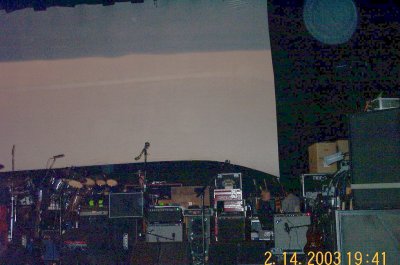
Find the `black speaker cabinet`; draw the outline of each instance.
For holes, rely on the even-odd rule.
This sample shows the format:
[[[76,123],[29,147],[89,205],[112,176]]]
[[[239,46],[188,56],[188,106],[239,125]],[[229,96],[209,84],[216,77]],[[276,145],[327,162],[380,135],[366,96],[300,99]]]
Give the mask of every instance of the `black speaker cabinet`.
[[[110,219],[109,224],[110,222],[110,235],[108,239],[109,245],[110,243],[115,252],[121,254],[127,254],[132,250],[137,238],[138,228],[139,223],[138,219],[123,218],[121,219]]]
[[[179,242],[171,243],[155,243],[141,242],[136,244],[131,254],[131,265],[158,265],[160,264],[165,265],[185,265],[190,264],[188,257],[188,247],[186,243]]]
[[[209,261],[210,265],[233,265],[238,264],[238,253],[239,253],[238,249],[239,247],[237,243],[223,243],[217,242],[210,245],[210,256]]]
[[[233,242],[240,242],[245,240],[245,217],[243,216],[218,216],[216,219],[217,234],[217,238],[216,238],[218,242],[224,242],[228,243]]]
[[[400,109],[389,109],[387,110],[374,111],[355,114],[349,116],[350,155],[352,182],[352,187],[354,198],[354,207],[357,209],[400,209]]]
[[[244,242],[240,243],[238,258],[239,265],[240,264],[264,264],[266,259],[264,255],[267,250],[270,250],[267,246],[266,242],[254,241],[247,241],[249,242]]]
[[[372,260],[379,260],[379,264],[399,264],[400,258],[400,231],[399,227],[400,221],[400,210],[358,210],[356,211],[336,211],[336,221],[337,248],[343,258],[341,264],[346,265],[355,264],[355,253],[359,251],[358,258],[362,255],[363,264],[378,264]],[[349,260],[348,252],[350,254],[351,260]]]

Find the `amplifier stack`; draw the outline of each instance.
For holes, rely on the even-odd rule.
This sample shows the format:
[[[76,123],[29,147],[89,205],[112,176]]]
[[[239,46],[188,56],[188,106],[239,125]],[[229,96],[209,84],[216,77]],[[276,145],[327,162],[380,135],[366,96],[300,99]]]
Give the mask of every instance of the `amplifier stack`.
[[[183,242],[183,231],[182,220],[183,222],[182,212],[181,208],[176,206],[155,206],[147,209],[146,216],[147,227],[146,228],[146,242]]]
[[[214,199],[214,209],[216,209],[214,232],[216,242],[237,242],[245,239],[245,216],[243,200],[242,183],[242,177],[241,173],[224,173],[217,176],[215,183],[215,187],[213,199]]]

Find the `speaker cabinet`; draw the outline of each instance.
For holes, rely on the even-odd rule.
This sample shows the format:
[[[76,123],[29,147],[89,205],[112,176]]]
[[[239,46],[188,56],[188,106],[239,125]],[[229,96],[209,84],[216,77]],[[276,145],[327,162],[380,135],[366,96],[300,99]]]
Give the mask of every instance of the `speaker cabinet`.
[[[371,261],[377,254],[381,264],[399,264],[400,256],[400,231],[399,227],[400,221],[400,210],[358,210],[356,211],[336,211],[335,215],[336,221],[337,249],[341,252],[341,256],[346,258],[342,259],[342,264],[345,265],[355,264],[354,255],[351,263],[348,259],[346,253],[354,253],[358,251],[362,254],[363,264],[376,264]],[[385,253],[386,259],[384,263],[382,253]]]
[[[223,243],[217,242],[215,243],[210,245],[210,257],[209,261],[210,265],[233,265],[238,264],[238,245],[234,243]]]
[[[136,244],[131,254],[131,265],[144,265],[142,264],[150,265],[160,265],[158,264],[167,265],[185,265],[190,264],[188,257],[188,251],[187,244],[181,242],[169,243],[155,243],[141,242]]]
[[[400,209],[400,109],[390,109],[349,115],[350,153],[351,163],[352,187],[354,198],[354,207],[357,209],[374,209],[378,210],[389,209]]]
[[[240,242],[245,240],[245,219],[244,215],[242,216],[218,216],[216,219],[216,232],[217,237],[216,238],[218,242],[232,243],[236,242]]]
[[[138,230],[138,225],[139,221],[137,219],[125,218],[120,219],[110,219],[110,237],[113,249],[118,253],[125,255],[130,252],[133,248],[135,242],[136,242]]]

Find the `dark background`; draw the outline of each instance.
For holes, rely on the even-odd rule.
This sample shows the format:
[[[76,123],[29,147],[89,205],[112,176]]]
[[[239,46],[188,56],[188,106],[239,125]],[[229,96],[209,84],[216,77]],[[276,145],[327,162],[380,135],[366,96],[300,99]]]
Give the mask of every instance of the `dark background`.
[[[356,31],[349,41],[338,45],[330,45],[324,44],[313,38],[306,28],[303,19],[303,1],[290,1],[268,0],[268,13],[271,45],[275,78],[277,108],[280,170],[282,182],[298,185],[298,181],[289,181],[308,171],[308,160],[307,147],[316,142],[347,138],[347,114],[363,111],[366,101],[377,97],[381,91],[384,97],[400,97],[399,84],[400,67],[399,63],[400,49],[399,5],[393,1],[356,1],[359,19]]]

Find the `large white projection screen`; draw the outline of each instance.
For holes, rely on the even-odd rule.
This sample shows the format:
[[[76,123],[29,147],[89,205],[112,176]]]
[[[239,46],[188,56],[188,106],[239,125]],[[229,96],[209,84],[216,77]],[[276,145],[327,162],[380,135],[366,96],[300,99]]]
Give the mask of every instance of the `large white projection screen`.
[[[59,154],[65,154],[64,158],[57,160],[55,167],[132,163],[146,141],[151,143],[148,161],[206,160],[226,161],[279,176],[276,110],[272,62],[267,20],[267,1],[159,1],[157,6],[150,0],[142,4],[120,3],[108,7],[80,5],[73,8],[52,7],[43,12],[35,12],[30,9],[0,14],[0,121],[1,128],[0,147],[0,163],[5,165],[5,171],[11,171],[11,149],[15,145],[15,170],[43,169],[49,157]]]

